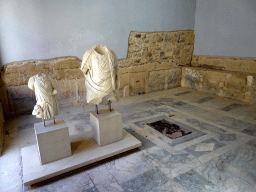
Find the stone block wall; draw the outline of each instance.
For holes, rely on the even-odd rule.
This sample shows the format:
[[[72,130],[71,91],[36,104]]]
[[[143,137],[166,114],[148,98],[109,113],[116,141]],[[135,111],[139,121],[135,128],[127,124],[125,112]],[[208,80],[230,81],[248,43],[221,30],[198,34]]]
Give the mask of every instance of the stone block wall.
[[[119,60],[119,70],[121,82],[121,89],[128,85],[130,88],[130,95],[142,94],[157,91],[178,87],[181,85],[181,78],[182,66],[190,65],[192,59],[194,43],[194,31],[188,30],[184,31],[162,32],[130,32],[127,59]]]
[[[256,103],[256,88],[255,84],[256,72],[256,58],[245,58],[233,57],[213,56],[209,56],[193,55],[191,63],[191,67],[184,67],[183,69],[181,86],[209,92],[216,94],[220,96],[231,98],[247,102]]]
[[[247,102],[256,102],[256,58],[243,58],[208,56],[197,56],[193,55],[194,41],[194,31],[190,30],[185,31],[163,32],[131,32],[129,37],[127,59],[119,59],[120,92],[125,87],[129,87],[129,95],[135,95],[164,90],[181,86],[213,93],[222,96],[236,99]],[[0,88],[0,100],[2,103],[2,107],[6,115],[15,115],[23,113],[31,112],[36,102],[34,94],[27,86],[28,78],[39,73],[44,73],[51,76],[56,80],[58,88],[57,98],[61,107],[76,105],[86,102],[86,89],[84,83],[84,76],[80,69],[81,61],[79,58],[70,56],[45,60],[37,60],[16,62],[6,65],[1,68]]]
[[[193,55],[194,41],[194,31],[190,30],[185,31],[163,32],[131,32],[129,37],[127,59],[119,59],[119,72],[121,91],[125,87],[129,87],[129,95],[135,95],[164,90],[181,86],[209,92],[222,96],[236,99],[248,102],[256,102],[256,58],[243,58],[208,56],[197,56]],[[39,60],[16,62],[6,65],[1,68],[0,92],[0,100],[2,103],[2,107],[6,115],[15,115],[23,113],[31,112],[36,102],[34,94],[27,86],[28,78],[39,73],[44,73],[51,76],[56,80],[58,88],[58,93],[57,97],[61,108],[62,107],[77,105],[81,103],[86,103],[86,89],[84,83],[84,76],[80,69],[81,61],[78,57],[63,57],[46,60]]]
[[[81,102],[85,102],[86,91],[84,83],[84,76],[80,69],[81,64],[81,60],[76,57],[63,57],[46,60],[37,60],[17,62],[5,65],[1,69],[1,73],[2,89],[0,86],[1,91],[0,98],[3,104],[3,108],[6,115],[15,115],[17,114],[31,112],[36,102],[35,95],[33,91],[28,88],[27,84],[30,77],[35,75],[39,73],[43,73],[49,75],[54,78],[57,83],[58,91],[57,97],[59,102],[60,107],[75,105]]]
[[[193,55],[191,66],[195,67],[199,67],[211,69],[221,70],[228,71],[232,71],[248,73],[256,73],[256,58],[251,58],[233,57],[213,56],[209,56]]]
[[[182,70],[182,81],[181,86],[189,88],[196,89],[200,91],[210,92],[217,95],[221,96],[235,99],[240,100],[246,102],[256,102],[255,91],[255,86],[256,74],[231,71],[227,71],[210,69],[199,67],[184,67]]]
[[[119,59],[119,72],[121,91],[124,87],[129,86],[129,90],[130,95],[142,94],[150,92],[159,91],[181,86],[181,82],[182,66],[186,66],[190,65],[192,59],[194,42],[194,31],[189,30],[185,31],[163,32],[131,32],[129,38],[129,45],[127,59]],[[57,98],[61,107],[76,105],[86,102],[86,89],[84,83],[84,76],[80,69],[81,61],[79,58],[70,56],[45,60],[36,60],[16,62],[5,65],[1,68],[0,100],[3,104],[3,108],[6,115],[14,115],[31,112],[36,102],[34,92],[26,86],[30,77],[39,73],[43,73],[51,76],[56,80],[58,88]]]

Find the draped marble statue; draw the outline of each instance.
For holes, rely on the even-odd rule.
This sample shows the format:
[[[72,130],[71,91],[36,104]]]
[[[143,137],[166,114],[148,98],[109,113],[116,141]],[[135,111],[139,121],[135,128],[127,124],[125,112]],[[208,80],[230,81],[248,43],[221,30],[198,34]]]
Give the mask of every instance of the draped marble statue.
[[[45,119],[53,118],[55,124],[55,118],[59,113],[58,103],[56,97],[57,92],[56,87],[55,81],[49,76],[44,74],[38,74],[36,75],[31,77],[28,82],[28,87],[35,92],[36,100],[37,101],[33,111],[32,114],[38,118],[42,118],[45,127]]]
[[[85,76],[85,83],[87,90],[87,103],[95,104],[97,113],[98,113],[98,105],[100,104],[105,105],[109,104],[109,109],[111,112],[111,102],[115,102],[119,100],[119,95],[118,93],[119,89],[118,66],[118,59],[115,53],[111,50],[105,46],[101,45],[97,45],[92,48],[86,51],[84,55],[82,60],[81,69]]]

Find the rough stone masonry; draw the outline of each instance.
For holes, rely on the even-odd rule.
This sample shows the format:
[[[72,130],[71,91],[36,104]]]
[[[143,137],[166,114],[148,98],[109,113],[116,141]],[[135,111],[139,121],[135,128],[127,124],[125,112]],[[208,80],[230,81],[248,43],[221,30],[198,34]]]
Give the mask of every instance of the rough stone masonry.
[[[163,32],[153,32],[149,33],[135,32],[130,33],[127,59],[119,59],[119,73],[121,89],[128,85],[130,90],[130,95],[142,94],[150,92],[173,88],[181,86],[181,80],[182,66],[189,66],[193,55],[194,37],[194,31],[190,30],[185,31]],[[28,78],[39,73],[44,73],[51,76],[56,80],[58,88],[57,98],[61,107],[76,105],[86,102],[86,92],[83,75],[80,69],[81,61],[78,57],[69,56],[45,60],[35,60],[15,62],[5,65],[1,68],[0,97],[3,107],[4,113],[8,115],[17,115],[23,113],[31,112],[36,101],[34,94],[27,86]]]

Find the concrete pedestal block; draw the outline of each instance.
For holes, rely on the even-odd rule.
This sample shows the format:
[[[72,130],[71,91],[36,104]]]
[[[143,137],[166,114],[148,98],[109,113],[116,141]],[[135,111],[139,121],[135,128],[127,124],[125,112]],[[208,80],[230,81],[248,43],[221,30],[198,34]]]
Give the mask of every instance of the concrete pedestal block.
[[[37,145],[41,162],[41,164],[45,164],[54,161],[70,156],[71,156],[71,148],[69,134],[68,126],[66,124],[64,120],[57,120],[55,125],[52,120],[45,122],[46,127],[44,127],[43,122],[37,123],[34,124],[34,127],[37,141]]]
[[[123,139],[122,117],[118,111],[112,109],[111,113],[110,111],[106,109],[107,110],[101,110],[98,115],[96,112],[90,112],[90,122],[94,140],[98,143],[99,146],[103,146],[111,143],[119,141]]]

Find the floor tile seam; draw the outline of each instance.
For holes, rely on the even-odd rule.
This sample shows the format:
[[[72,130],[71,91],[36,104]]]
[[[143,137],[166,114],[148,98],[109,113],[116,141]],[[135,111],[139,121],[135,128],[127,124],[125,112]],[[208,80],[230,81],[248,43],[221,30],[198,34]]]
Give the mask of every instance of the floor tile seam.
[[[93,187],[97,188],[95,183],[94,183],[92,178],[91,177],[89,173],[88,176],[93,185]]]
[[[170,170],[169,174],[168,174],[161,170],[162,169],[169,169],[165,164],[160,161],[156,160],[157,161],[159,161],[157,162],[161,165],[155,168],[159,170],[157,171],[159,171],[167,178],[169,179],[167,180],[172,179],[172,173]]]
[[[244,182],[248,184],[246,185],[254,185],[252,183],[246,182],[248,181],[242,178],[244,177],[239,177],[239,179],[244,181]],[[229,164],[229,167],[232,167],[236,169],[238,167],[236,167],[231,164]],[[254,181],[254,183],[255,188],[256,186]],[[237,176],[235,175],[233,174],[233,176]],[[249,173],[245,174],[248,175],[248,174]],[[243,170],[244,170],[244,169],[243,168]]]
[[[163,114],[159,114],[161,113],[153,115],[145,117],[144,117],[129,121],[126,123],[135,123],[140,121],[144,121],[150,119],[159,117],[163,116]]]
[[[188,104],[190,104],[197,107],[209,110],[215,109],[219,110],[219,109],[207,106],[202,106],[205,104],[201,103],[203,104],[197,104],[199,103],[192,102],[186,99],[180,97],[176,97],[170,96],[172,98],[176,100],[180,100]]]
[[[216,184],[214,181],[211,181],[208,179],[209,178],[205,176],[207,175],[200,173],[202,172],[198,171],[197,170],[195,167],[194,171],[203,177],[207,180],[211,182],[218,187],[222,187],[222,183],[217,182]],[[249,185],[256,186],[252,184],[247,182],[247,181],[243,179],[239,178],[239,181],[241,179],[242,180],[246,183],[248,184],[246,185]],[[235,177],[237,176],[235,175],[231,175]],[[230,165],[228,166],[235,167],[231,165]],[[230,176],[229,177],[230,179]]]
[[[189,141],[184,142],[180,144],[173,146],[173,151],[175,151],[184,150],[184,149],[193,145],[198,144],[206,140],[213,138],[215,136],[212,136],[208,134],[207,134]]]
[[[131,98],[134,96],[129,96],[129,99],[126,100],[128,100],[128,104],[126,102],[125,105],[120,105],[122,106],[126,106],[127,105],[139,103],[150,100],[152,100],[152,98],[148,97],[150,98],[143,98],[143,95],[141,96],[142,98],[139,100],[135,98]],[[122,102],[120,98],[119,102]],[[134,102],[135,99],[136,102]]]
[[[225,112],[219,109],[213,107],[207,106],[206,106],[202,103],[203,104],[199,104],[194,102],[188,101],[190,100],[183,99],[182,101],[195,107],[197,107],[204,110],[216,112],[223,112],[225,113],[223,114],[228,116],[229,115],[228,112]],[[239,118],[240,121],[240,117],[238,116],[231,116],[234,118]]]
[[[229,117],[234,118],[234,119],[243,121],[248,123],[255,124],[256,126],[256,122],[255,120],[251,120],[245,119],[247,118],[242,116],[236,115],[231,114],[232,110],[229,112],[224,111],[216,109],[212,109],[212,111],[223,115]]]
[[[216,150],[211,153],[209,153],[205,155],[198,157],[200,160],[201,158],[202,164],[203,163],[205,163],[216,158],[217,158],[222,155],[231,151],[232,151],[237,148],[241,146],[246,145],[246,143],[249,141],[247,140],[242,142],[237,142],[234,144],[230,144],[222,147]],[[203,156],[213,155],[214,153],[215,157],[210,159],[206,161],[203,161],[202,159],[206,157]]]
[[[170,143],[169,142],[165,143],[164,141],[162,144],[163,145],[157,145],[157,146],[162,148],[164,150],[170,153],[171,155],[173,151],[173,150],[172,146],[168,144]]]
[[[110,172],[109,171],[109,170],[105,164],[103,165],[105,166],[109,176],[110,174],[113,180],[114,177],[115,182],[123,189],[120,184],[118,180],[115,176],[113,176],[115,175]],[[91,181],[92,181],[93,185],[97,188],[96,186],[101,184],[101,183],[105,181],[100,182],[100,184],[96,184],[94,183],[92,178],[89,176]],[[89,174],[88,173],[88,175],[89,175]]]
[[[149,107],[149,108],[136,111],[136,113],[125,113],[125,118],[131,115],[138,114],[138,113],[151,112],[153,111],[152,107]],[[123,117],[123,112],[122,114],[122,119]],[[140,118],[144,118],[146,117],[142,117]],[[139,117],[138,119],[140,119]]]
[[[214,134],[212,135],[217,136],[218,134],[218,133],[210,131],[210,130],[200,128],[200,127],[196,125],[185,121],[175,117],[171,117],[171,119],[172,119],[179,122],[184,124],[188,126],[188,127],[192,127],[192,128],[197,130],[198,131],[205,132],[203,133],[210,134]]]
[[[132,111],[134,112],[130,112],[128,109],[127,112],[123,113],[119,112],[122,114],[129,115],[139,113],[144,111],[148,111],[152,109],[154,107],[150,106],[147,106],[142,109],[136,110],[136,112]]]
[[[165,142],[159,139],[149,132],[149,137],[146,137],[140,133],[143,131],[148,131],[148,130],[140,128],[138,129],[136,125],[134,124],[129,125],[131,126],[136,133],[145,138],[149,140],[158,146],[162,146],[167,143],[165,143]],[[160,145],[161,144],[163,145]]]
[[[234,99],[221,96],[211,93],[197,90],[191,89],[191,92],[196,93],[194,94],[206,95],[206,97],[213,97],[215,99],[222,100],[226,102],[230,102],[230,100],[232,100],[236,102],[238,104],[246,104],[248,103],[238,100]]]
[[[154,135],[149,132],[149,134],[148,132],[149,137],[146,137],[142,135],[143,130],[144,132],[147,131],[149,131],[143,128],[141,128],[134,124],[135,123],[130,123],[129,126],[132,127],[133,130],[140,135],[145,138],[150,140],[151,138],[150,137],[156,137]]]
[[[200,162],[205,163],[213,159],[217,158],[225,153],[226,153],[233,150],[235,148],[243,144],[237,144],[233,145],[235,144],[231,145],[232,144],[228,145],[227,145],[219,148],[213,151],[199,157],[198,158]],[[210,157],[212,158],[209,158]]]
[[[255,124],[256,126],[256,122],[252,120],[250,120],[244,119],[244,117],[237,115],[230,114],[230,112],[232,112],[232,110],[230,111],[223,111],[219,109],[213,108],[206,106],[202,106],[202,104],[198,104],[193,102],[190,102],[190,101],[183,99],[184,100],[180,99],[181,101],[191,105],[199,108],[204,110],[216,113],[221,113],[221,114],[235,119],[244,121],[250,123]],[[174,97],[173,97],[171,98],[176,98]]]
[[[155,166],[154,168],[148,169],[146,171],[139,174],[136,172],[132,172],[132,173],[133,175],[128,179],[130,180],[124,181],[119,181],[115,175],[113,174],[111,174],[118,184],[121,186],[121,184],[122,184],[134,179],[140,175],[142,175],[149,171],[155,170],[156,168]],[[120,173],[120,171],[124,172],[128,172],[123,170],[118,170]],[[152,164],[153,166],[153,163],[152,162],[148,160],[148,162]],[[129,171],[130,172],[131,174],[131,171]]]
[[[191,90],[186,88],[180,87],[176,87],[174,88],[173,88],[165,90],[159,91],[149,93],[147,94],[155,94],[149,97],[151,98],[156,96],[155,95],[156,94],[159,93],[159,95],[173,95],[187,91],[189,91]],[[158,94],[157,96],[158,98]]]
[[[174,95],[180,93],[184,92],[185,91],[189,91],[189,89],[184,89],[179,92],[179,91],[176,93],[175,91],[174,93],[172,92],[177,90],[182,87],[176,87],[178,88],[173,88],[161,91],[159,91],[147,93],[148,98],[146,99],[150,100],[155,99],[160,97],[164,95],[165,96]],[[147,95],[141,95],[142,97]],[[128,97],[132,97],[134,96],[130,96]],[[159,96],[160,94],[161,96]]]
[[[149,130],[145,129],[141,130],[143,129],[138,129],[135,127],[134,131],[141,136],[149,140],[154,143],[157,147],[160,147],[167,151],[171,154],[173,150],[172,148],[173,147],[168,144],[169,143],[173,142],[172,141],[165,141],[161,140],[157,137],[155,135],[151,134]],[[145,137],[141,132],[142,131],[148,131],[149,135],[149,137]],[[149,127],[153,131],[158,134],[160,135],[161,134],[156,131],[157,130],[153,130],[153,128]],[[171,139],[166,136],[162,135],[161,136],[167,137],[166,138],[166,140],[169,139]]]
[[[242,133],[238,131],[232,130],[225,130],[229,132],[225,133],[226,132],[222,133],[214,132],[213,131],[206,129],[208,128],[204,129],[203,129],[198,126],[193,124],[192,127],[191,125],[191,124],[183,120],[181,120],[178,118],[172,117],[172,119],[174,119],[176,121],[180,122],[189,126],[190,126],[195,129],[199,131],[203,132],[207,134],[213,134],[215,138],[216,137],[217,137],[221,134],[230,134],[232,133],[238,135],[249,137],[250,138],[254,136],[250,136],[246,134]]]
[[[159,132],[153,128],[148,125],[146,125],[145,128],[145,130],[149,132],[152,136],[156,137],[158,141],[159,140],[162,142],[160,143],[166,144],[166,142],[170,143],[171,142],[172,143],[172,139],[171,139],[165,135]],[[164,139],[163,140],[159,139],[154,135],[151,134],[151,132],[152,132],[158,136],[162,136]],[[169,141],[170,139],[171,141]]]
[[[221,188],[223,188],[222,183],[211,181],[209,179],[209,177],[205,177],[207,176],[203,174],[199,171],[197,171],[197,168],[201,166],[202,165],[198,166],[198,167],[193,169],[193,171],[194,171],[208,181],[214,184],[216,187],[220,189]]]
[[[213,97],[222,99],[223,97],[216,95],[212,93],[202,91],[194,89],[188,88],[186,88],[186,90],[190,90],[192,93],[202,95],[206,95],[206,98],[208,96],[209,97]]]
[[[206,129],[202,129],[196,125],[190,125],[192,124],[185,121],[175,117],[170,117],[173,119],[176,121],[177,121],[181,123],[185,124],[190,127],[191,126],[199,131],[203,132],[207,134],[217,134],[219,133],[211,132],[211,131]],[[166,116],[167,118],[171,118],[167,116],[169,115],[168,114],[164,112],[160,112],[157,114],[141,118],[135,119],[137,120],[132,120],[126,123],[133,123],[133,124],[139,121],[142,121],[147,120],[153,118],[161,117],[162,116]],[[137,126],[136,123],[135,126]],[[147,126],[147,124],[144,125]]]
[[[173,179],[183,174],[184,174],[189,171],[193,170],[198,167],[202,165],[202,164],[201,162],[197,160],[199,162],[194,164],[195,165],[191,164],[193,165],[187,164],[182,166],[182,169],[176,168],[172,170],[172,173]]]
[[[167,106],[167,107],[172,109],[187,116],[191,117],[200,121],[207,123],[211,125],[225,130],[231,133],[239,134],[240,135],[245,136],[249,136],[249,135],[242,133],[239,131],[233,130],[229,128],[222,125],[221,125],[214,123],[211,121],[204,120],[203,118],[196,116],[190,114],[182,111],[178,109],[176,109],[170,106]]]
[[[191,113],[183,112],[183,111],[167,105],[166,107],[171,109],[175,111],[185,115],[191,117],[200,121],[202,121],[209,124],[225,130],[228,131],[229,131],[229,128],[227,128],[221,125],[214,123],[210,121],[204,120],[203,118],[193,115],[189,114]]]
[[[147,127],[142,129],[145,130],[149,132],[150,136],[151,137],[145,137],[148,139],[154,143],[159,146],[165,145],[168,141],[164,141],[170,139],[171,144],[172,143],[172,139],[160,133],[154,129],[147,125],[144,126]],[[208,135],[205,135],[198,138],[196,138],[190,141],[184,142],[173,147],[172,151],[173,150],[176,148],[180,147],[180,146],[185,144],[186,146],[189,143],[191,143],[191,145],[195,144],[195,141],[199,140],[199,142],[201,142],[207,139],[212,138],[218,136],[218,135],[207,130],[208,131],[201,131],[204,132]],[[138,126],[134,124],[131,124],[132,127],[136,126],[135,127],[135,131],[142,136],[144,137],[146,136],[144,136],[140,133],[142,128],[137,129]],[[154,135],[150,133],[150,131],[154,132],[156,135],[161,136],[164,138],[165,138],[165,140],[161,140],[159,139]],[[205,139],[200,141],[200,138],[207,136]],[[182,148],[184,148],[190,146],[189,144],[188,146]],[[209,135],[212,134],[211,136]],[[199,127],[198,129],[200,129]],[[163,145],[160,145],[161,144]]]

